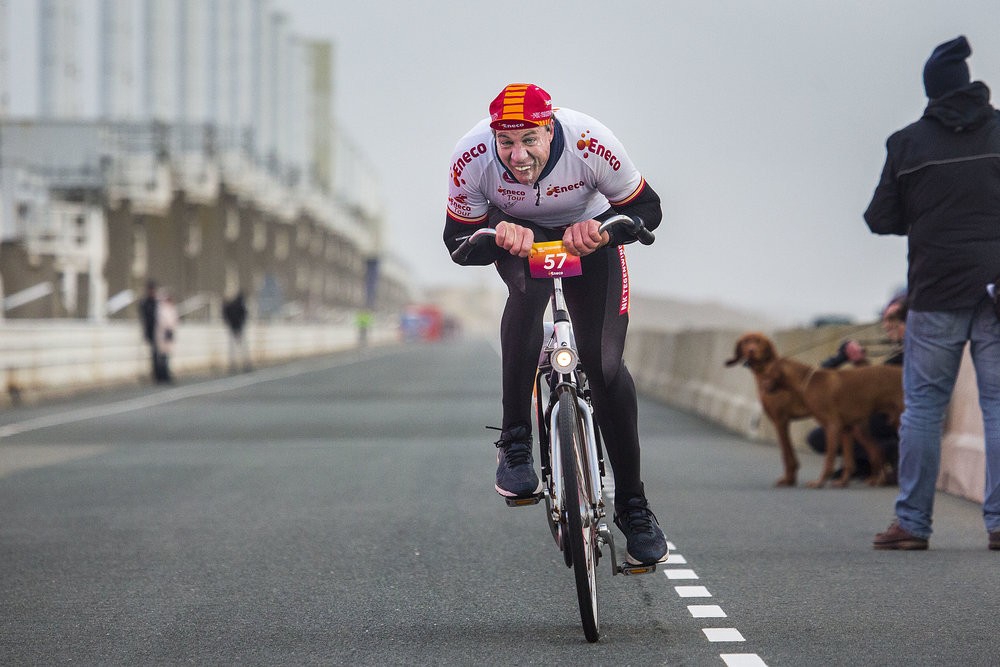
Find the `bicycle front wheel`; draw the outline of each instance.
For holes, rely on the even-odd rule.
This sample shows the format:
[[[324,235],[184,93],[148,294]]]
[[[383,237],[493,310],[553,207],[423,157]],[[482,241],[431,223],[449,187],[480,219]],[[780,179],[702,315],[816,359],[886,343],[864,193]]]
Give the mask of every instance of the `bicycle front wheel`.
[[[563,391],[559,398],[558,425],[564,494],[563,511],[566,518],[565,548],[570,550],[584,634],[589,642],[597,641],[599,634],[599,624],[596,575],[597,547],[597,520],[595,514],[596,500],[591,486],[590,461],[587,455],[586,430],[574,393],[570,391]]]

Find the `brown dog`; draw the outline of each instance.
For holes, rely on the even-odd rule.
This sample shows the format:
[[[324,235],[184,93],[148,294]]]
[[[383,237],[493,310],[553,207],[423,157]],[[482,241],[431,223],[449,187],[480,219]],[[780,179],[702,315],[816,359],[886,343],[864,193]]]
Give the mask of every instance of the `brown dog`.
[[[778,359],[774,345],[768,337],[761,333],[751,332],[743,335],[737,340],[733,358],[726,361],[725,365],[730,367],[741,362],[753,372],[762,409],[775,427],[780,447],[785,474],[775,482],[775,487],[796,486],[799,463],[789,435],[789,422],[812,416],[801,396],[786,389],[773,386],[773,382],[768,383],[766,373]]]
[[[728,367],[742,361],[754,374],[762,407],[776,428],[786,474],[776,482],[777,486],[793,486],[799,465],[788,434],[789,421],[811,416],[823,426],[827,442],[823,471],[818,479],[807,484],[814,488],[821,487],[832,475],[837,454],[843,457],[843,474],[832,484],[843,487],[847,485],[855,469],[852,440],[856,439],[865,449],[871,462],[873,473],[868,482],[873,485],[887,484],[884,458],[881,448],[868,432],[867,423],[873,412],[886,413],[891,423],[897,426],[903,407],[901,368],[897,366],[867,366],[843,370],[821,369],[790,359],[779,357],[772,342],[763,334],[751,331],[737,340],[734,357],[725,363]]]
[[[838,452],[843,460],[843,474],[833,485],[846,487],[855,469],[853,453],[852,436],[858,440],[867,451],[873,472],[868,484],[886,485],[885,462],[881,449],[868,432],[867,423],[873,413],[885,413],[890,423],[897,427],[903,408],[902,367],[889,365],[865,366],[838,370],[818,368],[787,358],[778,358],[764,369],[762,383],[766,389],[774,391],[786,390],[799,397],[815,419],[823,426],[826,437],[826,451],[822,473],[815,481],[809,483],[809,487],[820,488],[831,478]]]

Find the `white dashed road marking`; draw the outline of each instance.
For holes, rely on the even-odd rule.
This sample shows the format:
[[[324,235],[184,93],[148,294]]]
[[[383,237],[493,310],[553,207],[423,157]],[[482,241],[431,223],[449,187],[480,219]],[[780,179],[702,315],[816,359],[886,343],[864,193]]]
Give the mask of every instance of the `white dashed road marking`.
[[[725,617],[727,616],[720,606],[716,605],[689,605],[688,609],[692,616],[696,618],[714,618]]]
[[[666,570],[664,571],[667,578],[672,580],[693,579],[698,579],[698,577],[692,569],[676,569],[674,570]]]
[[[746,640],[738,629],[729,627],[703,627],[702,632],[710,643],[742,642]],[[755,653],[726,653],[719,656],[728,667],[767,667],[766,663]],[[727,614],[719,605],[707,604],[688,605],[688,610],[693,618],[726,618]],[[680,598],[711,598],[712,595],[705,586],[695,585],[678,585],[673,587]],[[684,568],[667,568],[662,571],[668,580],[695,580],[699,578],[694,569]],[[664,563],[665,566],[687,564],[687,559],[679,554],[672,553]],[[668,543],[672,552],[675,545]]]
[[[703,632],[710,642],[741,642],[745,640],[741,633],[735,628],[703,628]]]
[[[720,654],[727,667],[767,667],[765,662],[755,654]]]

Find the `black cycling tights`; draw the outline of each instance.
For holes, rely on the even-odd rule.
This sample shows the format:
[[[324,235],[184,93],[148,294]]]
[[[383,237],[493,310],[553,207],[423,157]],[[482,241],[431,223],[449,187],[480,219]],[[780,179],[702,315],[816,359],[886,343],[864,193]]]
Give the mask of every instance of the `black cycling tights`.
[[[608,246],[582,258],[583,276],[564,279],[563,286],[581,359],[589,380],[594,405],[606,452],[614,473],[617,505],[622,505],[632,496],[642,494],[635,386],[622,358],[628,322],[627,308],[622,312],[623,289],[627,289],[625,282],[624,256],[616,246]],[[551,294],[551,280],[530,278],[527,260],[505,254],[496,262],[497,269],[509,292],[501,323],[503,391],[503,430],[520,425],[531,427],[533,383],[543,340],[543,319]]]

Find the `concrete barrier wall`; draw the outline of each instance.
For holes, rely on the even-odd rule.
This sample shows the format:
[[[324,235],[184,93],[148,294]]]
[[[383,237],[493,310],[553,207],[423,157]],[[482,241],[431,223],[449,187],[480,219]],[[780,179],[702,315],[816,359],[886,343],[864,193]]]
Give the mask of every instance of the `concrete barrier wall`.
[[[149,351],[136,322],[111,322],[99,324],[65,320],[6,321],[0,327],[0,406],[6,406],[18,400],[26,400],[100,386],[149,381],[151,364]],[[249,324],[244,333],[253,363],[263,365],[289,359],[346,350],[359,345],[356,326],[348,324]],[[181,377],[187,374],[227,371],[229,364],[229,334],[223,324],[217,323],[184,323],[178,329],[175,350],[170,362],[172,372]],[[393,325],[377,325],[369,333],[369,342],[377,344],[398,340],[397,327]]]
[[[725,367],[725,361],[733,356],[736,341],[744,330],[708,330],[669,332],[650,330],[634,330],[629,333],[626,360],[640,392],[671,405],[693,412],[751,439],[777,442],[773,427],[761,410],[752,373],[741,366]],[[948,414],[942,446],[942,465],[938,483],[939,489],[979,502],[983,500],[985,481],[984,435],[974,371],[968,353],[966,353]],[[824,327],[768,332],[781,354],[814,364],[833,353],[850,329]],[[812,419],[792,423],[791,436],[797,448],[808,450],[804,435],[816,424]],[[776,470],[780,465],[777,449],[775,455]]]
[[[110,322],[102,324],[55,320],[6,322],[0,328],[0,405],[98,386],[150,381],[149,351],[135,322]],[[752,374],[742,366],[726,367],[724,362],[733,356],[735,343],[743,331],[722,329],[667,332],[656,330],[632,330],[625,357],[640,392],[663,402],[700,415],[746,437],[776,443],[774,428],[761,411]],[[957,383],[944,434],[939,488],[981,503],[985,484],[984,434],[974,372],[967,353]],[[350,349],[358,344],[357,328],[348,324],[255,324],[250,325],[245,333],[254,363],[263,364]],[[229,364],[229,334],[220,323],[186,323],[179,328],[175,354],[171,358],[172,371],[180,375],[225,371]],[[841,339],[852,331],[848,328],[825,327],[769,332],[781,354],[815,364],[833,352]],[[398,340],[395,324],[376,326],[368,336],[373,345]],[[816,424],[810,419],[792,424],[791,435],[798,448],[805,448],[805,434]]]

